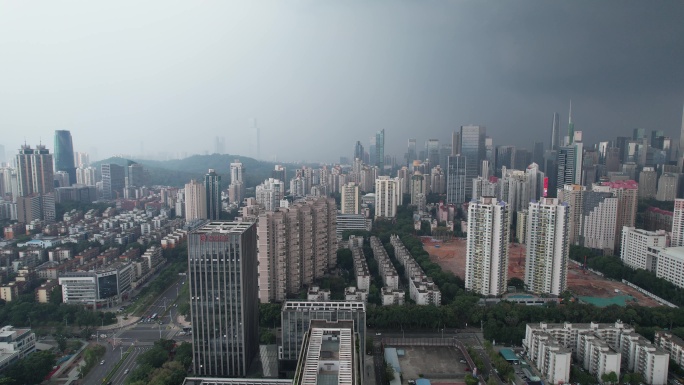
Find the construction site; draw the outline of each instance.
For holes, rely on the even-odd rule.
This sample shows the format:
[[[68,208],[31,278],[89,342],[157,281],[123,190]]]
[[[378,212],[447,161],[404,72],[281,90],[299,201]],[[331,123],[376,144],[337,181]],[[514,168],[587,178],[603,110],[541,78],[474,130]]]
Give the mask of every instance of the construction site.
[[[631,304],[637,304],[643,306],[661,306],[658,302],[652,299],[623,283],[605,278],[585,269],[579,264],[571,260],[568,266],[568,289],[577,299],[600,306],[606,306],[612,304],[617,304],[623,306]],[[465,278],[466,258],[466,238],[454,238],[444,241],[428,237],[421,237],[424,250],[428,252],[431,260],[439,265],[445,270],[450,271],[461,278]],[[509,260],[508,279],[516,277],[524,280],[526,250],[524,244],[510,243],[509,248]]]

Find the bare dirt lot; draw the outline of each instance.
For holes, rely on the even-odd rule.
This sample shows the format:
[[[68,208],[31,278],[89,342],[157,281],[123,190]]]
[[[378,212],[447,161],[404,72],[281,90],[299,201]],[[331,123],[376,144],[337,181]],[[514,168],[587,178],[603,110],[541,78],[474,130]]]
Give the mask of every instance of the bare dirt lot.
[[[628,294],[637,299],[637,303],[643,306],[660,306],[657,302],[623,283],[606,279],[588,271],[584,273],[578,266],[570,261],[568,273],[568,287],[576,296],[589,296],[605,298]],[[466,240],[461,238],[455,238],[444,242],[435,240],[430,237],[421,237],[424,248],[430,255],[430,259],[444,269],[452,272],[461,278],[465,278],[466,252]],[[509,248],[509,279],[515,277],[523,279],[525,264],[525,245],[511,244]],[[617,288],[619,293],[614,292]]]
[[[409,380],[414,380],[423,377],[429,379],[433,384],[436,382],[445,383],[463,383],[465,374],[470,372],[465,370],[467,364],[460,364],[459,361],[463,359],[462,354],[455,347],[437,346],[402,346],[397,348],[405,350],[405,355],[399,358],[403,379],[402,384],[407,384]]]

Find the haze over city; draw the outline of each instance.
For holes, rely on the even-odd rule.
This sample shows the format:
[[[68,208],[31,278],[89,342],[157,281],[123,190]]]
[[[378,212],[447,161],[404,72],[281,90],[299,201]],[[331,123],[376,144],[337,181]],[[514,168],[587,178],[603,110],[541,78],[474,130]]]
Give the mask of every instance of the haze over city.
[[[0,6],[0,132],[8,157],[22,144],[52,143],[54,130],[70,130],[74,136],[74,150],[89,152],[98,160],[118,154],[140,157],[214,152],[214,137],[225,137],[227,153],[257,157],[253,119],[260,130],[260,159],[330,161],[351,155],[356,139],[366,143],[377,130],[386,129],[386,154],[402,157],[408,138],[449,140],[452,131],[465,124],[483,124],[496,145],[509,144],[532,149],[533,141],[544,140],[548,144],[553,112],[560,112],[564,127],[571,99],[576,130],[583,130],[585,143],[614,137],[639,126],[677,138],[682,116],[684,73],[684,3],[621,1],[428,2],[389,1],[371,2],[268,2],[204,2],[28,3],[3,2]]]

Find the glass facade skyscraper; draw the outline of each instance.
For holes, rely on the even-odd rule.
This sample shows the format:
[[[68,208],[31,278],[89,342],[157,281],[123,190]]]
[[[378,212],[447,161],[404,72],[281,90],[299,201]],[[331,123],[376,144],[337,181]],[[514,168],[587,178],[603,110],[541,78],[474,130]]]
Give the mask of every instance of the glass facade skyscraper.
[[[379,175],[384,175],[384,151],[385,137],[385,133],[384,129],[376,132],[375,147],[375,164],[378,168]]]
[[[220,219],[221,207],[221,176],[216,173],[214,169],[209,169],[209,172],[205,176],[205,181],[204,179],[206,194],[207,217],[211,220],[216,220]]]
[[[210,221],[202,225],[190,233],[188,239],[188,277],[192,326],[193,371],[196,376],[226,377],[245,377],[253,358],[259,350],[259,311],[257,265],[257,238],[256,225],[250,222]]]
[[[68,173],[70,184],[76,184],[76,170],[74,160],[74,155],[72,138],[69,130],[56,130],[54,140],[54,165],[55,171],[63,171]]]
[[[472,179],[479,177],[479,170],[482,160],[486,159],[486,149],[485,145],[486,129],[484,126],[469,125],[467,126],[461,126],[461,155],[466,158],[466,184],[465,191],[466,199],[472,198]]]

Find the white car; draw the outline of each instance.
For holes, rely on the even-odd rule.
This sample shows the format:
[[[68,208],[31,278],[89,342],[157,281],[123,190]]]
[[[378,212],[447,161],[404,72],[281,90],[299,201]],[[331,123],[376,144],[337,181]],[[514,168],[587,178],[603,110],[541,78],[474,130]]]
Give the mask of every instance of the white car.
[[[100,365],[104,365],[105,361],[103,359],[100,363]]]
[[[124,375],[128,374],[129,370],[130,369],[125,369],[124,374]]]

